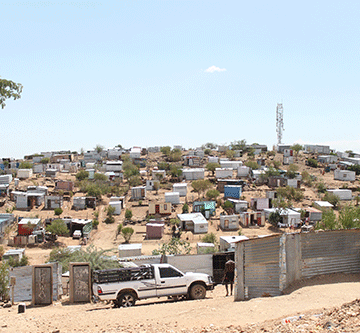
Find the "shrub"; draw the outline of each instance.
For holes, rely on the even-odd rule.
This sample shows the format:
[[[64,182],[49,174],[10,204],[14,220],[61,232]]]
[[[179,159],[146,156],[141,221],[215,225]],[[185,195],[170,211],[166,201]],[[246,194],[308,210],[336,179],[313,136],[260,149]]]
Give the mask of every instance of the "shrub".
[[[212,190],[208,190],[206,193],[206,197],[210,199],[211,200],[216,200],[217,198],[220,194],[220,192],[219,191],[215,189],[210,189]]]
[[[335,209],[338,205],[340,201],[339,197],[332,193],[328,192],[324,195],[324,196],[323,200],[327,201],[333,205]]]
[[[51,224],[46,227],[46,231],[47,231],[54,235],[60,236],[64,236],[68,235],[69,231],[67,227],[65,222],[61,219],[56,219],[52,221]]]
[[[11,268],[12,267],[16,267],[27,266],[29,263],[28,257],[25,255],[24,254],[20,260],[18,258],[10,257],[9,256],[8,263]]]
[[[316,187],[317,187],[317,191],[320,193],[325,193],[326,191],[326,187],[324,183],[323,182],[319,182]]]
[[[209,172],[210,170],[213,176],[216,168],[220,168],[221,167],[219,163],[218,163],[210,162],[212,163],[208,163],[206,166],[206,168]]]
[[[94,218],[96,219],[93,219],[92,224],[93,229],[97,229],[99,224],[99,223],[98,219]]]
[[[116,233],[116,239],[118,235],[122,233],[121,232],[123,228],[123,224],[121,223],[117,226]]]
[[[55,208],[54,210],[54,214],[58,216],[60,216],[63,212],[64,211],[60,208]]]
[[[0,262],[0,296],[2,300],[8,299],[9,295],[8,293],[9,289],[8,290],[9,280],[9,267],[8,263],[4,262]]]
[[[245,167],[246,166],[254,170],[257,169],[259,169],[259,165],[254,161],[248,161],[245,163]]]
[[[185,240],[181,240],[180,238],[172,238],[168,243],[164,243],[160,246],[159,250],[153,250],[152,253],[154,255],[158,255],[160,254],[165,255],[186,254],[190,254],[191,250],[191,246],[189,242]]]
[[[107,224],[113,224],[115,221],[115,219],[113,215],[115,211],[115,207],[109,205],[106,209],[107,216],[104,222]]]
[[[126,209],[125,216],[126,219],[131,220],[131,219],[133,215],[132,211],[128,209]]]
[[[318,167],[318,163],[317,160],[310,158],[307,160],[307,165],[311,167],[317,168]]]
[[[212,243],[216,245],[218,244],[217,240],[217,236],[213,233],[209,233],[205,235],[204,235],[201,240],[202,242],[207,243]]]
[[[333,230],[338,228],[338,224],[336,218],[336,216],[333,210],[327,209],[328,210],[324,210],[322,216],[322,220],[318,222],[317,223],[315,227],[316,230],[322,229],[325,230]]]
[[[108,180],[108,178],[105,174],[99,173],[95,173],[94,177],[94,181],[95,180],[104,182]]]
[[[276,212],[272,212],[269,216],[269,222],[272,226],[277,227],[279,222],[283,221],[282,220],[281,216],[278,210],[274,211]]]
[[[85,170],[81,170],[76,174],[76,178],[79,182],[80,181],[87,179],[88,179],[89,175],[89,172]]]
[[[188,213],[189,211],[189,207],[187,203],[184,203],[183,208],[182,206],[182,211],[183,215],[184,213]]]
[[[134,229],[130,227],[124,227],[123,229],[122,227],[121,233],[125,240],[125,243],[129,243],[132,235],[133,235],[134,231]]]

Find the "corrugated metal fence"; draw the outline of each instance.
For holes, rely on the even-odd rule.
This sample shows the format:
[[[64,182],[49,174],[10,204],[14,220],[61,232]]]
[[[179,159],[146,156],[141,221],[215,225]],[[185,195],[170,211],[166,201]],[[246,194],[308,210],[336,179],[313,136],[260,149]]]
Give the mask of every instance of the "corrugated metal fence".
[[[280,295],[279,282],[280,267],[279,266],[279,254],[280,246],[279,237],[268,237],[270,238],[256,239],[244,243],[244,260],[243,262],[244,266],[245,292],[248,298],[252,298],[264,296],[264,294],[273,296]]]
[[[283,290],[296,280],[325,274],[340,273],[360,273],[360,230],[338,230],[324,232],[276,235],[263,238],[253,239],[237,243],[236,252],[236,264],[237,272],[236,281],[235,300],[267,296],[276,296],[282,294]]]
[[[307,278],[318,275],[334,273],[360,273],[360,235],[359,230],[342,230],[340,231],[325,232],[315,233],[301,234],[301,276]]]

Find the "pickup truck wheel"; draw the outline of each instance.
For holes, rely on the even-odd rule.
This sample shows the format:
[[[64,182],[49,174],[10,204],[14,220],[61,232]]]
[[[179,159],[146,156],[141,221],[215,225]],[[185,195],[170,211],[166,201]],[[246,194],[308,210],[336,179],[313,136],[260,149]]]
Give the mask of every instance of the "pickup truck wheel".
[[[206,288],[201,284],[195,284],[191,287],[190,292],[190,298],[193,299],[204,299],[206,295]]]
[[[119,306],[124,307],[130,307],[135,305],[136,299],[135,295],[132,293],[124,293],[120,295],[119,294],[118,301]]]

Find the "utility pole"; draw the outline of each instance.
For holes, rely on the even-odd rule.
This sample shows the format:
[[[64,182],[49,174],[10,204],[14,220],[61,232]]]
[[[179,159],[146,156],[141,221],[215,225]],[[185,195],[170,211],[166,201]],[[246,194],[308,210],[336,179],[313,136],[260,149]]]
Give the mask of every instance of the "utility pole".
[[[284,131],[283,112],[283,104],[281,103],[277,103],[276,112],[276,125],[277,139],[277,143],[278,145],[282,143],[282,132]]]

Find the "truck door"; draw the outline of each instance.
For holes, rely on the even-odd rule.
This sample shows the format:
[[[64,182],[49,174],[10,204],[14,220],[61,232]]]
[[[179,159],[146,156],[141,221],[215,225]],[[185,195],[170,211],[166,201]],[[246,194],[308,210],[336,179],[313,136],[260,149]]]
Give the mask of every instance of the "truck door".
[[[185,277],[183,273],[177,270],[171,266],[165,266],[163,267],[159,267],[159,279],[157,279],[157,296],[159,297],[163,296],[178,295],[187,294],[187,287]]]

